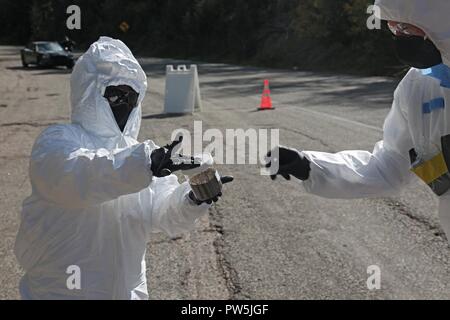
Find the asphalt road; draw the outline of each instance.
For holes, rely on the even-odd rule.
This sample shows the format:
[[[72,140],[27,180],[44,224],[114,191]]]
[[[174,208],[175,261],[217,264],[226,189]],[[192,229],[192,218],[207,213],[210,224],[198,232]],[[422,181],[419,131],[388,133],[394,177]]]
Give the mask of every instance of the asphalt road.
[[[298,182],[273,181],[260,175],[258,165],[222,165],[217,168],[224,174],[235,175],[235,183],[226,186],[224,197],[199,224],[195,232],[173,240],[162,234],[154,236],[148,247],[148,267],[149,291],[152,299],[433,299],[450,298],[450,249],[439,225],[436,200],[426,187],[417,181],[407,188],[402,196],[390,199],[365,199],[350,201],[328,200],[305,194]],[[144,103],[140,139],[152,139],[159,144],[167,144],[173,131],[178,128],[193,129],[194,120],[203,120],[203,128],[234,129],[280,128],[280,143],[301,149],[333,152],[346,149],[372,150],[375,143],[381,139],[383,121],[389,110],[396,81],[384,78],[369,78],[280,70],[268,70],[219,64],[199,63],[200,82],[204,110],[193,115],[166,117],[162,115],[164,95],[165,65],[176,61],[148,58],[139,59],[149,78],[149,88]],[[19,299],[17,287],[22,272],[12,252],[19,221],[18,215],[23,199],[31,192],[27,174],[29,156],[34,139],[47,125],[69,122],[69,72],[62,69],[22,69],[17,47],[0,47],[0,299]],[[268,112],[256,112],[264,78],[271,81],[272,97],[278,109]],[[381,289],[372,291],[367,288],[367,267],[377,265],[381,270]]]

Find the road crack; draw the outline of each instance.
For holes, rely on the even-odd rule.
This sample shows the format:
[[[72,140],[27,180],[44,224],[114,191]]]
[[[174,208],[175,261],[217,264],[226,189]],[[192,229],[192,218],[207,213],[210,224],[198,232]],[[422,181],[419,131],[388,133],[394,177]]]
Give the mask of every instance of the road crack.
[[[224,236],[225,232],[223,226],[223,215],[217,207],[218,206],[214,206],[210,211],[209,215],[210,227],[211,228],[206,231],[210,232],[214,230],[217,236],[213,243],[214,249],[216,256],[217,264],[221,275],[225,282],[226,287],[228,291],[230,299],[249,299],[252,298],[242,292],[242,286],[240,282],[237,270],[232,266],[231,262],[227,259],[225,251],[225,243]]]
[[[6,123],[0,124],[0,127],[4,127],[19,126],[23,126],[40,127],[44,127],[54,125],[58,123],[52,122],[43,123],[35,122],[14,122],[12,123]]]
[[[314,137],[310,135],[295,129],[284,127],[280,127],[280,129],[281,129],[298,134],[311,140],[314,141],[318,142],[323,146],[329,149],[332,147],[327,143],[321,139],[319,138]]]
[[[445,232],[438,225],[434,224],[427,219],[416,215],[404,204],[396,200],[392,199],[383,199],[383,202],[390,208],[404,216],[405,216],[421,225],[432,232],[433,232],[434,236],[439,237],[446,239]]]

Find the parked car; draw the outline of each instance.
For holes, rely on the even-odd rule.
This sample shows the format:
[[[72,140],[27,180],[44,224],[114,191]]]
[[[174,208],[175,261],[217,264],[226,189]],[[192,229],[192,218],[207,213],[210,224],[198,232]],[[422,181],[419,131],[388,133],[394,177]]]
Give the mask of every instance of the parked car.
[[[22,66],[27,67],[31,64],[39,66],[65,66],[70,69],[74,66],[75,60],[72,53],[65,51],[61,45],[57,42],[51,42],[39,41],[29,43],[25,48],[21,50],[21,54]]]

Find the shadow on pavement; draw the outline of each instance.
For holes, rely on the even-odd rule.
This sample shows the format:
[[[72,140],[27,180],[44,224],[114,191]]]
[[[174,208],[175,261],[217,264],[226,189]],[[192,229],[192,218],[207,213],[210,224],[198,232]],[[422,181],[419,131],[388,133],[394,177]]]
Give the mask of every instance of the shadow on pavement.
[[[9,48],[5,49],[5,48],[0,52],[0,56],[18,56],[20,59],[20,52],[21,48]]]
[[[167,114],[161,113],[163,114],[158,114],[146,115],[142,116],[142,119],[146,120],[155,119],[159,119],[174,118],[188,116],[191,114],[187,113],[177,113]]]
[[[15,66],[7,67],[5,68],[9,70],[13,70],[30,71],[28,72],[35,71],[40,71],[42,72],[32,73],[32,75],[43,75],[64,74],[69,74],[73,71],[71,69],[67,69],[64,67],[52,67],[32,66],[25,67],[18,65],[20,66]]]
[[[165,77],[166,65],[197,64],[200,78],[200,85],[203,90],[208,90],[208,96],[217,99],[226,98],[233,94],[241,96],[259,96],[263,89],[263,80],[270,79],[270,86],[273,95],[284,95],[295,94],[295,98],[285,101],[284,104],[304,104],[306,99],[309,104],[314,105],[318,104],[323,105],[338,106],[342,108],[349,107],[358,102],[363,105],[368,101],[377,101],[372,107],[383,108],[391,104],[394,90],[399,82],[395,78],[366,77],[320,72],[284,70],[231,65],[219,63],[205,63],[193,61],[185,61],[172,59],[156,58],[149,61],[143,58],[140,62],[150,79],[157,76]],[[344,98],[344,102],[337,104],[336,101],[341,101]]]
[[[33,74],[36,75],[47,75],[64,74],[71,74],[72,72],[72,70],[70,69],[47,69],[47,71],[40,72],[38,73]]]

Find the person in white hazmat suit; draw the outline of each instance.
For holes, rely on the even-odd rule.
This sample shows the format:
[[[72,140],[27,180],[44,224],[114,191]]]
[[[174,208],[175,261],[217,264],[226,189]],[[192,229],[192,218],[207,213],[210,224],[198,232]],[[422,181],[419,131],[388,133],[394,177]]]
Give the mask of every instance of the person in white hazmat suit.
[[[72,124],[50,126],[37,138],[32,151],[29,171],[33,194],[24,201],[20,226],[15,245],[16,257],[26,272],[21,281],[19,290],[23,299],[148,299],[145,256],[147,242],[151,233],[163,231],[172,236],[191,230],[197,219],[206,214],[212,201],[217,201],[217,197],[205,202],[197,201],[188,183],[179,184],[176,176],[169,173],[182,169],[191,169],[199,165],[191,163],[175,165],[171,159],[171,151],[178,141],[165,148],[159,148],[150,140],[140,143],[136,140],[139,132],[141,119],[141,106],[147,87],[146,75],[137,61],[123,42],[102,36],[76,63],[71,79]],[[230,182],[233,177],[223,177],[223,182]]]
[[[301,151],[285,147],[277,147],[268,154],[270,161],[266,166],[272,168],[272,180],[280,175],[287,179],[293,176],[303,181],[302,184],[307,192],[323,197],[348,199],[355,198],[392,196],[417,176],[427,184],[439,198],[439,212],[441,224],[449,240],[450,236],[450,59],[450,0],[378,0],[374,2],[380,10],[380,18],[388,22],[389,28],[393,34],[398,57],[403,62],[412,67],[396,89],[392,108],[384,124],[384,139],[376,144],[373,152],[359,151],[345,151],[334,154],[321,152]]]

